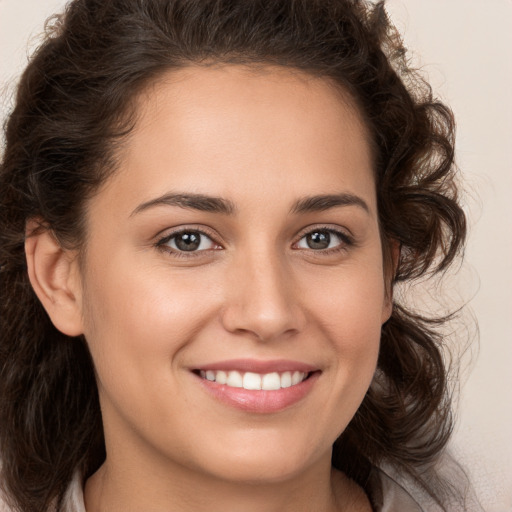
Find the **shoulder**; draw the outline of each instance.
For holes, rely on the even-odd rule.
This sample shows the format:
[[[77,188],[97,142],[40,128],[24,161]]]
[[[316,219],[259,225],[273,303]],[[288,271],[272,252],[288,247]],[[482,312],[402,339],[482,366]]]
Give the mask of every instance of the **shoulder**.
[[[85,508],[83,490],[83,484],[81,476],[79,472],[77,471],[74,476],[72,481],[68,489],[63,498],[62,505],[62,510],[65,510],[67,512],[86,512]]]
[[[367,489],[374,512],[381,512],[403,511],[412,512],[423,512],[422,507],[409,492],[406,487],[388,475],[386,472],[379,468],[374,468]]]
[[[9,501],[5,493],[3,483],[4,481],[3,477],[2,464],[1,458],[0,461],[0,512],[12,512],[13,510],[12,506],[9,503]]]
[[[80,475],[77,472],[74,477],[63,498],[62,505],[59,509],[68,512],[86,512],[84,502],[83,493]],[[14,512],[18,509],[15,509],[3,490],[2,491],[1,481],[0,479],[0,512]],[[48,512],[53,512],[58,508],[52,506]]]
[[[0,512],[11,512],[14,510],[10,504],[3,490],[2,491],[1,481],[0,483]]]
[[[435,466],[429,470],[425,472],[425,478],[434,489],[439,492],[443,505],[438,504],[428,492],[417,482],[411,477],[407,476],[391,467],[374,468],[369,489],[374,507],[376,512],[393,512],[397,511],[418,512],[459,512],[463,510],[467,512],[483,512],[483,508],[476,497],[466,474],[460,465],[448,454],[443,454]]]

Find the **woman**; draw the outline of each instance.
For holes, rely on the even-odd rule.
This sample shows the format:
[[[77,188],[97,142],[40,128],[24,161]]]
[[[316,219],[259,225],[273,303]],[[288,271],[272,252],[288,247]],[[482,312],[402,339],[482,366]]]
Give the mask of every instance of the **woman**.
[[[462,510],[464,494],[453,491],[437,470],[451,430],[450,397],[442,354],[443,340],[433,328],[443,320],[419,318],[392,297],[394,284],[446,270],[465,242],[465,222],[454,184],[452,115],[407,66],[399,38],[389,25],[382,6],[348,1],[75,0],[56,24],[22,76],[15,108],[8,123],[1,173],[1,438],[3,500],[12,510],[249,510],[435,510]]]

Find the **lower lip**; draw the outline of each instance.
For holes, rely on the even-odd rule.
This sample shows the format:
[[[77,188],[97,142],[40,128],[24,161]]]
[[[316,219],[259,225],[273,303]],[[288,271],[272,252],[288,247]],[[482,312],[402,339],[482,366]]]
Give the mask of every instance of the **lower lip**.
[[[319,376],[320,372],[314,372],[305,380],[298,384],[289,387],[276,390],[247,390],[244,388],[233,387],[207,380],[197,376],[204,389],[215,398],[223,403],[247,412],[265,414],[279,412],[295,404],[303,399],[309,394],[313,387]]]

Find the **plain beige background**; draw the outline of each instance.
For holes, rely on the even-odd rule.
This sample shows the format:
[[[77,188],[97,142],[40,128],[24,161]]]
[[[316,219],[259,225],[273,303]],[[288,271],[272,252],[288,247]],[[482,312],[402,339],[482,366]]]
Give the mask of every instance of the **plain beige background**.
[[[412,52],[413,62],[427,73],[436,93],[453,107],[458,123],[458,163],[464,175],[468,192],[465,201],[471,227],[466,262],[458,279],[458,290],[462,298],[471,300],[469,306],[478,320],[480,330],[479,347],[474,344],[466,363],[458,416],[459,421],[451,447],[472,476],[476,490],[487,512],[512,512],[512,321],[512,0],[387,0],[389,14],[403,35],[406,45]],[[0,0],[0,118],[4,118],[8,110],[17,75],[26,63],[27,55],[37,42],[45,19],[64,5],[64,0]]]

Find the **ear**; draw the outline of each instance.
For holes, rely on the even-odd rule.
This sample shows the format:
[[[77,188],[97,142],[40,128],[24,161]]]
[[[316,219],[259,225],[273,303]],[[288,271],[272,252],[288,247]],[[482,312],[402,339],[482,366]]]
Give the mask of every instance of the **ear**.
[[[385,323],[391,316],[393,308],[393,284],[397,271],[400,259],[401,243],[393,239],[389,241],[389,246],[384,249],[384,264],[385,268],[384,272],[385,288],[385,294],[382,315],[382,323]]]
[[[67,250],[62,247],[49,229],[43,227],[35,220],[27,222],[25,248],[29,279],[35,292],[56,328],[68,336],[77,336],[83,333],[82,322],[81,291],[81,285],[76,252]]]

